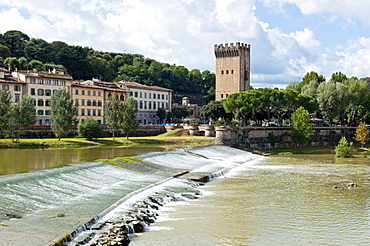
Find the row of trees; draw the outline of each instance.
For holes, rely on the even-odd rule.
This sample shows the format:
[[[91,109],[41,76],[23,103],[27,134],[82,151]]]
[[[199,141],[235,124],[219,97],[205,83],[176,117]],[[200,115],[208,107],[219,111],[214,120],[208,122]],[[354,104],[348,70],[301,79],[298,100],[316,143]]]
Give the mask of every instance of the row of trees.
[[[12,30],[0,35],[0,66],[8,67],[12,70],[19,69],[29,69],[46,70],[56,68],[64,69],[77,80],[86,80],[95,77],[99,78],[105,81],[113,81],[126,80],[133,81],[148,85],[155,85],[172,89],[176,92],[187,93],[192,93],[196,92],[202,94],[207,95],[206,99],[209,101],[214,98],[215,74],[207,70],[201,72],[197,69],[189,70],[183,66],[171,65],[167,63],[161,63],[138,54],[114,53],[96,51],[89,47],[73,46],[60,41],[54,41],[49,43],[42,39],[29,38],[25,33]]]
[[[9,91],[0,89],[0,132],[4,137],[13,139],[13,141],[19,141],[19,137],[27,130],[29,126],[34,125],[36,115],[35,100],[28,95],[24,95],[18,104],[12,104],[11,95]],[[59,140],[63,137],[67,136],[75,122],[76,107],[72,101],[70,93],[65,88],[57,91],[51,96],[50,103],[51,113],[50,117],[52,129],[55,135]],[[114,137],[114,132],[119,130],[128,137],[129,133],[137,128],[139,123],[135,116],[138,110],[138,103],[133,97],[129,97],[125,104],[121,104],[116,94],[110,98],[106,111],[106,118]],[[78,131],[82,137],[90,139],[100,137],[100,125],[94,120],[89,118],[82,122],[78,126]]]
[[[367,81],[353,77],[349,78],[340,72],[334,73],[329,81],[326,82],[324,77],[314,72],[310,72],[305,75],[301,82],[290,83],[285,90],[263,88],[236,93],[230,95],[222,102],[217,102],[213,101],[203,107],[200,112],[201,118],[214,121],[220,118],[226,123],[230,123],[231,119],[241,120],[245,125],[252,121],[260,123],[264,120],[270,121],[272,117],[277,119],[280,123],[285,119],[290,119],[293,112],[302,105],[309,112],[311,117],[324,118],[328,123],[354,124],[358,122],[366,122],[370,121],[370,100],[369,85]]]

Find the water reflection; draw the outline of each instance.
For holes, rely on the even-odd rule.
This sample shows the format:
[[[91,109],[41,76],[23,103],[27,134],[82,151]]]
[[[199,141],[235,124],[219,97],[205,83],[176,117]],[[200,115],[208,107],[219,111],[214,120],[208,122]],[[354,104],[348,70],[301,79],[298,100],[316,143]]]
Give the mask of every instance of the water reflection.
[[[164,151],[164,149],[159,146],[111,146],[107,147],[96,147],[74,148],[48,149],[0,149],[0,175],[15,173],[26,172],[36,169],[54,168],[73,163],[93,161],[97,159],[105,159],[121,156],[131,156],[154,151]]]

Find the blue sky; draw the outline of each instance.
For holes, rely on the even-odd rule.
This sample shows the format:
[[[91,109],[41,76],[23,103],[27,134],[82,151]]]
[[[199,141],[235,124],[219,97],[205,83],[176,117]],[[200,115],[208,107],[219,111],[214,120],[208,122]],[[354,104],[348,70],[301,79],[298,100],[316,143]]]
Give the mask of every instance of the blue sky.
[[[251,84],[255,87],[284,88],[289,82],[298,81],[309,71],[315,71],[329,79],[332,73],[340,71],[348,76],[365,77],[370,76],[370,19],[368,15],[370,8],[370,1],[366,0],[228,0],[66,0],[62,1],[52,0],[11,0],[0,0],[0,34],[10,30],[20,30],[32,38],[41,38],[47,41],[63,41],[69,44],[92,47],[96,50],[117,52],[138,53],[158,61],[185,66],[189,69],[215,70],[215,60],[213,52],[213,44],[241,42],[251,44]]]

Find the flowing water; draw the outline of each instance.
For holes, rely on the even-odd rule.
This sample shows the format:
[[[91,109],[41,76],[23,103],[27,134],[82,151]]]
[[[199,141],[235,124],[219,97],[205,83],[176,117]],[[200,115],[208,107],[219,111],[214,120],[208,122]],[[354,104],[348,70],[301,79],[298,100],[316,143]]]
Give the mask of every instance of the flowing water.
[[[161,209],[158,221],[147,232],[133,236],[131,245],[137,246],[144,245],[368,245],[370,242],[369,223],[370,160],[360,158],[348,160],[336,159],[331,156],[262,157],[243,151],[224,146],[209,146],[196,148],[180,149],[164,152],[147,149],[145,154],[140,154],[136,157],[143,161],[144,165],[125,168],[91,160],[102,158],[111,158],[128,153],[102,155],[97,148],[92,157],[79,157],[86,162],[66,165],[73,162],[67,159],[62,163],[50,164],[51,160],[59,158],[50,158],[35,170],[27,172],[26,168],[15,168],[17,173],[8,174],[0,176],[0,245],[46,245],[51,241],[77,228],[128,194],[164,180],[179,172],[187,171],[202,173],[212,173],[221,170],[229,170],[224,176],[197,188],[204,194],[200,199],[168,204]],[[185,179],[172,179],[148,190],[144,190],[136,195],[163,190],[188,190],[191,184]],[[113,220],[125,207],[125,203],[107,214],[105,219]],[[346,187],[349,182],[361,183],[361,187]],[[9,173],[8,169],[1,168],[3,173]],[[0,159],[0,168],[4,164]],[[41,157],[37,160],[45,160]]]

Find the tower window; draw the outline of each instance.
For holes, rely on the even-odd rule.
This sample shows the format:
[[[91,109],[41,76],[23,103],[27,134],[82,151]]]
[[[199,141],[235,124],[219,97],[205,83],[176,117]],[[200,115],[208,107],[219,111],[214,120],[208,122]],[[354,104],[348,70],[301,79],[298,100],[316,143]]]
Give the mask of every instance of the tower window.
[[[225,97],[223,96],[225,95],[221,94],[221,98]]]
[[[229,74],[229,70],[226,70],[226,74]]]
[[[221,74],[224,74],[224,70],[221,70]]]
[[[234,74],[234,70],[231,70],[231,74]]]

